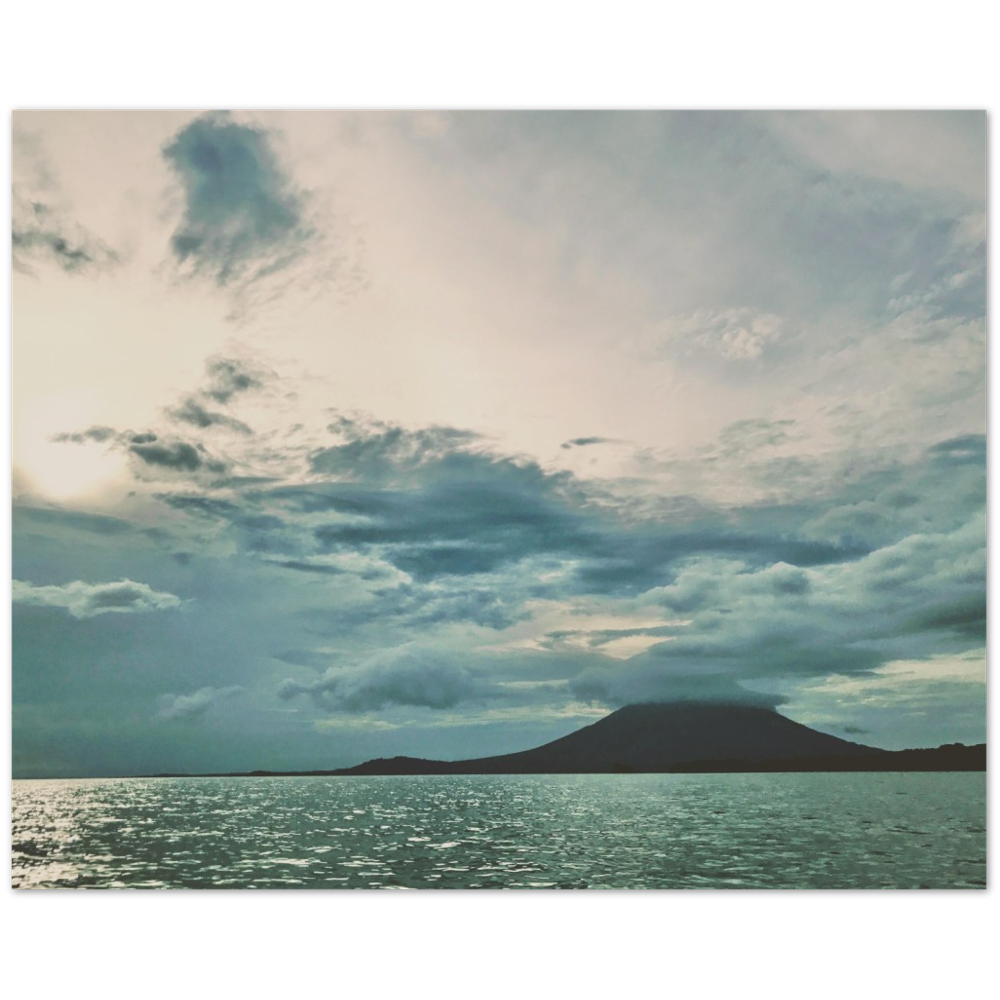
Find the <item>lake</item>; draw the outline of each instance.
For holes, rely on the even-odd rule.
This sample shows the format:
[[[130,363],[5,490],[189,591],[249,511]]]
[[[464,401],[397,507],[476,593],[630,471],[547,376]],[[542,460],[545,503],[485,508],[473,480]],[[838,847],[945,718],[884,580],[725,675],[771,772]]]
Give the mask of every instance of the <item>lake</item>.
[[[607,889],[768,888],[984,888],[986,884],[986,775],[979,773],[858,773],[205,778],[14,780],[12,797],[13,887],[196,888],[603,888]]]

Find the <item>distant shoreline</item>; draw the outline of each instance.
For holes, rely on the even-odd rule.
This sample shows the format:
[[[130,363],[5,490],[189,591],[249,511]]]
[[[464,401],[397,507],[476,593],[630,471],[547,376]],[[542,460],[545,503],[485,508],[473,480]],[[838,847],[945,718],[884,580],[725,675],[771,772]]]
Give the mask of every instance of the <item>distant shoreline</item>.
[[[824,773],[985,772],[987,768],[986,744],[971,745],[952,744],[936,748],[883,751],[852,758],[838,757],[806,757],[795,759],[740,760],[732,759],[681,762],[662,770],[642,770],[622,765],[608,769],[550,770],[497,770],[475,769],[470,762],[445,762],[402,757],[373,760],[352,768],[316,770],[257,770],[242,772],[212,772],[198,773],[170,772],[128,776],[145,778],[220,777],[232,778],[275,777],[328,777],[488,775],[501,776],[560,774],[614,774],[775,773]]]

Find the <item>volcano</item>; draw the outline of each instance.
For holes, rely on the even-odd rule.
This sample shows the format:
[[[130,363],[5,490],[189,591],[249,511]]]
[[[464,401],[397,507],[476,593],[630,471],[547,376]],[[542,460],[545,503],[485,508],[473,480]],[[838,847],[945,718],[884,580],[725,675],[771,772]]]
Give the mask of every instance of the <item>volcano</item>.
[[[501,774],[650,772],[694,769],[704,764],[706,769],[720,769],[724,761],[735,769],[750,769],[757,762],[769,769],[810,769],[796,765],[820,761],[845,764],[845,769],[862,769],[865,757],[893,756],[887,752],[824,734],[789,719],[770,709],[740,705],[677,702],[626,706],[573,733],[533,749],[504,755],[448,762],[407,757],[381,758],[333,773],[349,775],[402,774]],[[853,768],[847,761],[852,757],[857,764]]]
[[[580,730],[533,749],[503,755],[455,761],[441,761],[402,756],[370,760],[354,767],[331,770],[256,771],[197,774],[162,773],[146,777],[218,777],[527,774],[791,771],[986,771],[986,744],[967,746],[957,743],[930,748],[889,751],[847,741],[794,722],[771,709],[732,704],[675,702],[631,705],[618,710]]]

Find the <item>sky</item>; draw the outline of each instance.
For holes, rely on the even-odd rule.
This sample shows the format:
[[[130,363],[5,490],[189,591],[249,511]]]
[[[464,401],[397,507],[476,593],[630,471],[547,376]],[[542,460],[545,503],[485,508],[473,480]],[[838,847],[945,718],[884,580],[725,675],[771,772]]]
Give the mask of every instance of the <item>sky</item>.
[[[985,227],[986,116],[981,112],[19,112],[13,116],[13,764],[15,777],[337,767],[395,753],[452,759],[521,750],[568,733],[629,702],[692,699],[761,704],[830,734],[889,749],[985,740],[986,490]]]

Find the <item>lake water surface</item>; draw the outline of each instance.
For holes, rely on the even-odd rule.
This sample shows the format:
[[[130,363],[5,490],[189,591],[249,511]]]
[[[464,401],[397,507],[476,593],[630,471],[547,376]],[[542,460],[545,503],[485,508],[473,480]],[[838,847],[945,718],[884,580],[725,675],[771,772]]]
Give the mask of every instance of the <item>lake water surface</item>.
[[[13,887],[254,888],[983,888],[986,884],[986,779],[983,773],[753,774],[104,779],[13,781]]]

